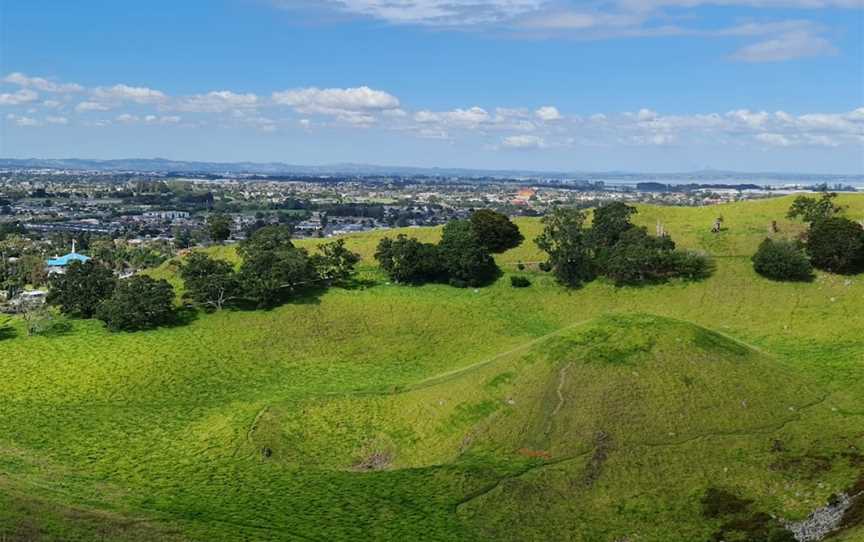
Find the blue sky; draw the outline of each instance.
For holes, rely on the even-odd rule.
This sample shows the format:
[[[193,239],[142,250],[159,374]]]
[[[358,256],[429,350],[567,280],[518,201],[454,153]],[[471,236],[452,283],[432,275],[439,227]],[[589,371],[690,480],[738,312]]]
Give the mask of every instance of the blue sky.
[[[160,157],[185,160],[278,161],[301,164],[355,162],[402,165],[569,170],[679,171],[709,167],[740,170],[864,173],[864,0],[200,0],[135,2],[97,1],[0,0],[0,157]]]

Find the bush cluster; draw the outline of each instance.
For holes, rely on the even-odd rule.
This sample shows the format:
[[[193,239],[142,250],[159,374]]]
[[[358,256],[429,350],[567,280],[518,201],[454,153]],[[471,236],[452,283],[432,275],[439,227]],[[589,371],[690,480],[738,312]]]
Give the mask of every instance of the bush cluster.
[[[832,203],[837,194],[827,193],[817,199],[805,196],[797,197],[786,216],[792,218],[800,218],[809,224],[809,228],[802,242],[794,241],[783,241],[767,239],[762,243],[753,258],[754,269],[763,276],[776,280],[804,281],[813,279],[813,268],[839,274],[854,274],[864,271],[864,228],[861,224],[840,215],[844,209]]]
[[[631,217],[638,211],[633,207],[617,201],[596,208],[591,229],[585,227],[585,213],[577,209],[557,208],[543,218],[544,230],[536,241],[537,245],[548,254],[549,260],[540,268],[551,270],[559,282],[571,287],[577,287],[599,275],[608,278],[617,286],[657,283],[679,278],[695,280],[707,277],[713,269],[712,263],[705,255],[677,250],[674,242],[667,236],[650,236],[644,227],[638,227],[631,223]]]
[[[219,310],[229,305],[245,303],[260,307],[271,307],[286,301],[310,288],[328,286],[348,280],[353,274],[359,255],[349,251],[342,240],[322,245],[314,255],[292,245],[290,227],[282,225],[262,227],[240,246],[239,252],[243,259],[238,270],[229,262],[214,259],[204,253],[194,252],[180,267],[180,275],[184,282],[186,299],[207,310]],[[86,318],[97,317],[113,330],[134,331],[172,323],[176,316],[175,293],[170,283],[142,275],[118,281],[111,270],[93,260],[84,263],[74,262],[65,273],[54,278],[48,302],[58,306],[65,315]]]
[[[469,220],[454,220],[444,226],[441,240],[438,244],[424,243],[400,233],[395,239],[383,238],[379,243],[374,256],[390,279],[397,283],[420,284],[431,282],[444,282],[456,287],[474,287],[486,285],[493,281],[500,275],[500,271],[491,254],[515,247],[523,240],[517,226],[504,215],[488,210],[474,212]]]
[[[784,240],[765,239],[760,245],[757,251],[752,258],[755,271],[766,278],[781,281],[809,281],[813,279],[813,268],[800,242]]]

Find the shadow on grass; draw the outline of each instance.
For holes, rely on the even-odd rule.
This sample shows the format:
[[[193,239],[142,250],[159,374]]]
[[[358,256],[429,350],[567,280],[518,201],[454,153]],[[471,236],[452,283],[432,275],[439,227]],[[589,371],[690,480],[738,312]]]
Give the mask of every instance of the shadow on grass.
[[[364,279],[354,278],[335,285],[333,287],[339,288],[347,290],[363,290],[374,287],[379,284],[378,281],[370,279]]]
[[[17,331],[12,327],[8,325],[0,327],[0,341],[11,339],[17,336]]]

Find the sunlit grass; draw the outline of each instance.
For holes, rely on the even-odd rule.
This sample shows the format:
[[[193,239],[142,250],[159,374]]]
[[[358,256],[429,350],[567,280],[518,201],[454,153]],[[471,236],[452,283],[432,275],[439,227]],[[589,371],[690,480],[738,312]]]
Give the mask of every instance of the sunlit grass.
[[[562,289],[549,276],[531,270],[532,287],[510,288],[508,276],[518,263],[543,259],[531,241],[541,229],[538,219],[519,219],[526,243],[498,257],[506,276],[486,289],[457,289],[441,285],[410,287],[388,284],[371,259],[382,231],[348,237],[349,248],[363,254],[362,273],[374,286],[334,290],[268,311],[230,311],[202,315],[187,325],[134,334],[111,334],[96,321],[75,321],[69,334],[26,338],[19,322],[14,337],[0,341],[0,537],[30,521],[49,541],[83,537],[96,510],[115,526],[127,518],[149,519],[153,529],[124,531],[119,540],[151,540],[174,530],[192,540],[276,539],[353,540],[574,539],[702,540],[712,531],[698,515],[697,497],[709,484],[734,488],[772,513],[800,517],[852,481],[857,472],[840,453],[851,445],[864,446],[864,278],[820,274],[813,284],[778,284],[755,275],[748,258],[776,219],[783,235],[795,236],[803,227],[782,218],[791,200],[784,198],[705,208],[641,207],[636,220],[653,230],[658,218],[680,246],[711,252],[717,259],[716,275],[702,282],[621,289],[599,280],[576,292]],[[615,446],[594,486],[581,484],[599,430],[613,435]],[[828,471],[777,470],[773,440],[783,441],[788,458],[821,455],[830,458]],[[850,216],[864,219],[864,197],[845,196]],[[385,458],[381,472],[357,471],[375,453]],[[407,233],[434,242],[439,230],[411,228]],[[176,261],[153,272],[177,283]],[[723,214],[727,230],[716,236],[709,231],[716,214]],[[233,246],[209,248],[218,257],[237,261]]]

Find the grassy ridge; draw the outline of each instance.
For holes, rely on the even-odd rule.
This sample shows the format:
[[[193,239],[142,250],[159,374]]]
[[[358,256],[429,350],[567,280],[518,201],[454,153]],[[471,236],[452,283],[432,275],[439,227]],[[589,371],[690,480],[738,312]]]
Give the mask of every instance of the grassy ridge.
[[[619,289],[599,281],[573,293],[563,290],[546,275],[534,274],[531,289],[510,289],[506,276],[489,288],[461,290],[435,284],[417,288],[388,285],[370,263],[379,234],[351,235],[348,246],[364,255],[364,275],[377,281],[374,287],[332,291],[266,312],[227,312],[201,316],[189,325],[137,334],[109,334],[94,322],[79,322],[64,336],[0,340],[0,494],[6,503],[0,535],[26,525],[50,541],[88,532],[87,514],[108,514],[119,523],[137,519],[117,540],[147,540],[164,531],[197,540],[284,539],[345,540],[363,538],[466,540],[491,538],[612,540],[623,535],[642,540],[697,540],[717,527],[699,516],[695,500],[710,484],[734,488],[772,513],[800,518],[856,477],[848,446],[864,447],[864,341],[864,280],[821,274],[814,284],[777,284],[754,275],[748,259],[774,219],[791,236],[802,228],[782,219],[789,198],[698,209],[641,207],[636,219],[652,228],[659,218],[680,245],[717,255],[716,276],[701,283]],[[507,272],[519,261],[541,260],[531,240],[539,230],[538,220],[522,220],[519,225],[529,242],[498,257]],[[591,467],[601,431],[612,439],[601,469]],[[864,219],[864,197],[845,197],[850,216]],[[729,230],[715,236],[708,232],[718,211]],[[434,241],[435,229],[410,229],[410,234]],[[224,258],[234,258],[231,248],[218,248]],[[772,451],[773,441],[783,442],[783,452]],[[585,472],[599,471],[586,487]],[[171,263],[157,272],[171,277]]]

